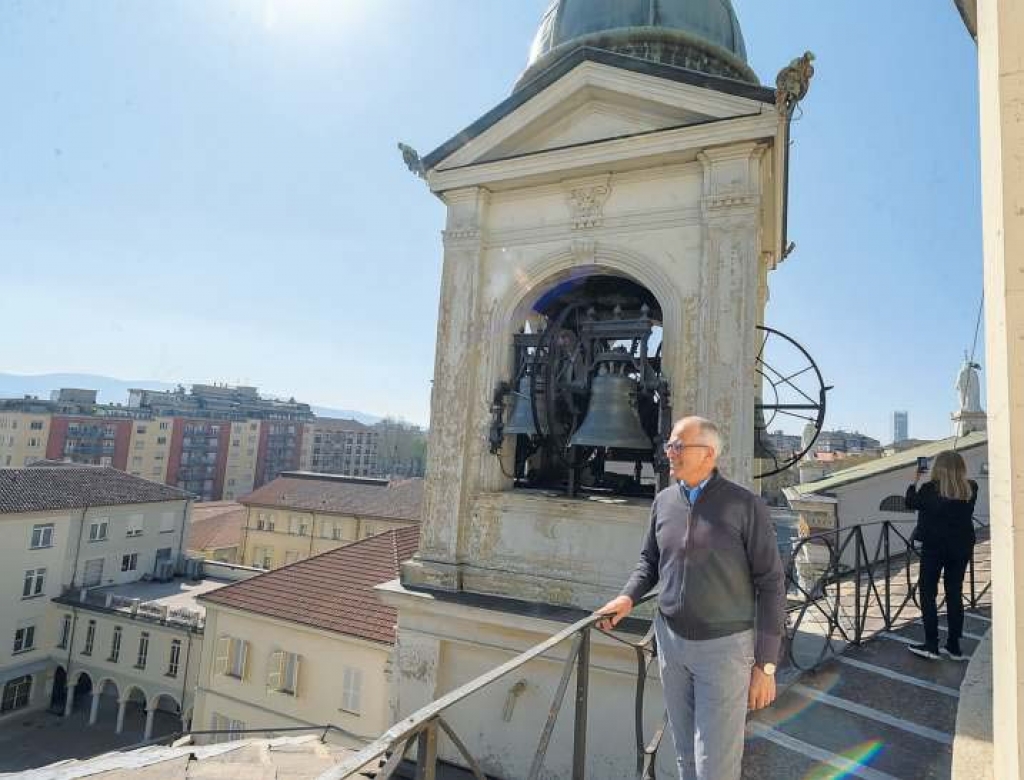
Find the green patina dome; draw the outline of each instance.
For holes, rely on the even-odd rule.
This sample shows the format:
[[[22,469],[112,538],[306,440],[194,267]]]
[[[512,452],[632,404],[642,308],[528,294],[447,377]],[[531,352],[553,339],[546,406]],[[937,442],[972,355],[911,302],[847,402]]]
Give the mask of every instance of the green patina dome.
[[[747,63],[744,38],[730,0],[553,0],[543,18],[532,47],[527,68],[517,84],[517,89],[561,56],[580,46],[589,46],[652,61],[757,84],[758,79]]]

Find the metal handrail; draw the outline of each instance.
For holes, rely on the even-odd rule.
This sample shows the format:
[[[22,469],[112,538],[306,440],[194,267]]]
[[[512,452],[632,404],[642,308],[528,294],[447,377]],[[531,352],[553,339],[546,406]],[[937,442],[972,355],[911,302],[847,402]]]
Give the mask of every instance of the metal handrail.
[[[551,736],[572,674],[576,672],[576,685],[572,780],[583,780],[585,766],[591,632],[603,615],[595,613],[585,617],[505,663],[470,681],[398,722],[380,737],[344,762],[320,775],[319,780],[339,780],[354,777],[369,764],[388,755],[386,762],[376,775],[377,780],[389,780],[415,742],[417,750],[416,780],[436,780],[438,730],[443,731],[466,762],[475,780],[488,780],[482,768],[442,715],[446,710],[568,640],[573,642],[548,717],[544,725],[528,776],[529,780],[536,780],[540,777]],[[643,752],[638,759],[638,778],[653,780],[654,759],[664,728],[659,729],[649,744],[645,744],[642,732],[643,681],[654,653],[651,631],[639,643],[632,643],[612,635],[607,635],[634,648],[638,658],[638,669],[642,669],[637,694],[637,741]],[[655,592],[638,601],[638,605],[656,597]]]
[[[795,543],[786,570],[787,593],[796,593],[797,599],[787,607],[787,661],[796,670],[809,671],[842,652],[846,644],[860,644],[880,632],[893,630],[904,613],[912,604],[918,607],[917,586],[912,569],[921,554],[912,537],[898,528],[915,522],[909,519],[904,522],[880,521],[854,525],[809,535]],[[991,580],[979,588],[977,569],[980,559],[979,545],[975,545],[968,567],[969,587],[964,599],[969,607],[976,608],[990,592]],[[817,562],[805,561],[805,568],[818,571],[810,580],[801,574],[799,561],[803,553],[815,549],[824,553]],[[808,636],[820,636],[820,648],[809,656],[805,652]],[[975,530],[987,534],[988,524],[974,517]],[[818,631],[800,632],[806,621],[814,624]],[[868,619],[882,622],[882,628],[869,629]],[[867,540],[876,533],[873,549]]]

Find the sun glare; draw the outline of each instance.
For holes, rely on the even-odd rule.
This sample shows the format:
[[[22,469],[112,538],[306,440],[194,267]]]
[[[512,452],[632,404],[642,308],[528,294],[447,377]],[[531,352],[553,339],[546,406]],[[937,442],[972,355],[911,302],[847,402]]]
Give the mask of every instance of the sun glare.
[[[371,5],[367,0],[262,0],[262,24],[266,31],[276,33],[286,33],[295,32],[308,33],[312,31],[325,32],[333,32],[356,25]]]

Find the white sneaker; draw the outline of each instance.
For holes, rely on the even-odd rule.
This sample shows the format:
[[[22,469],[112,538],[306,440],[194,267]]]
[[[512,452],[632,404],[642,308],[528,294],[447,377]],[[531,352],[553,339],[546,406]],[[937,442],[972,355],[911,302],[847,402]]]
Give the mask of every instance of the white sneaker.
[[[941,655],[951,660],[959,662],[969,661],[969,657],[961,652],[957,652],[955,653],[944,646],[939,651]]]
[[[908,647],[908,651],[922,658],[930,660],[938,660],[942,657],[938,653],[931,650],[924,644],[920,644],[918,645],[912,645]]]

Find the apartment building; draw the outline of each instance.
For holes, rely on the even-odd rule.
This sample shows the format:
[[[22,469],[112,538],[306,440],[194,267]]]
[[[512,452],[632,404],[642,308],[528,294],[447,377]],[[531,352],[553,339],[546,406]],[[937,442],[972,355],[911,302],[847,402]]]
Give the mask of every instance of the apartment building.
[[[130,586],[144,577],[163,576],[179,558],[190,507],[189,496],[182,491],[145,480],[108,467],[62,464],[0,470],[0,530],[5,541],[0,547],[0,579],[8,583],[0,589],[0,724],[24,709],[51,706],[82,680],[69,649],[74,640],[82,650],[90,632],[81,609],[56,607],[54,602],[76,592],[83,599],[96,588]],[[94,650],[101,629],[96,619],[87,655]],[[125,648],[135,640],[126,626],[119,641]],[[157,631],[149,635],[154,648],[161,646]],[[89,681],[105,679],[92,673]],[[116,687],[125,691],[123,678]],[[157,690],[151,683],[145,690]]]
[[[259,568],[272,569],[293,563],[380,533],[419,523],[423,497],[423,479],[395,481],[303,472],[287,472],[238,501],[247,509],[242,541],[241,563]]]
[[[351,746],[358,747],[372,740],[392,723],[389,679],[397,613],[377,599],[374,587],[397,577],[400,563],[415,554],[419,528],[406,526],[200,596],[206,610],[206,631],[193,728],[235,732],[243,730],[332,725],[338,728]]]
[[[49,404],[43,403],[32,404],[29,398],[27,402],[9,406],[0,401],[0,467],[23,467],[46,457],[46,450],[52,413]]]
[[[308,404],[260,397],[255,388],[196,384],[188,394],[183,387],[171,392],[130,390],[128,405],[96,403],[96,391],[65,388],[55,392],[50,399],[0,399],[0,467],[21,467],[40,459],[115,467],[136,476],[185,489],[202,501],[236,498],[273,479],[279,472],[299,468],[306,423],[314,419]],[[361,441],[358,445],[360,464],[370,447]]]
[[[305,471],[367,477],[376,477],[380,475],[380,462],[379,458],[380,434],[373,428],[355,420],[347,419],[319,418],[305,425],[299,469]]]

